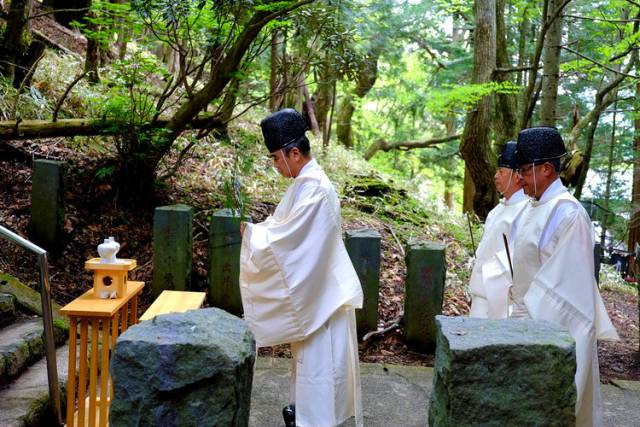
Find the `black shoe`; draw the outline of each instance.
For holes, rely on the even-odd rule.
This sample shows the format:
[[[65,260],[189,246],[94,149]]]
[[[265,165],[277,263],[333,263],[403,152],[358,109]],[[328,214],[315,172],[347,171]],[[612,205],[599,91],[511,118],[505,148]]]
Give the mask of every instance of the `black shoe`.
[[[285,407],[284,407],[282,411],[283,416],[285,424],[285,427],[296,427],[295,418],[295,405],[289,405]]]

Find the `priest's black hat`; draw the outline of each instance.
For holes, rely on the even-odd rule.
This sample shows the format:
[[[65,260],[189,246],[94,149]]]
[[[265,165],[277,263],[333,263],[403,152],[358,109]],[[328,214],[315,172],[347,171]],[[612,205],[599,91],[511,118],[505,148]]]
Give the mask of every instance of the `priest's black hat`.
[[[272,153],[289,145],[305,137],[305,133],[308,128],[305,119],[296,110],[288,108],[276,112],[271,114],[262,120],[260,124],[264,138],[265,143],[270,153]]]
[[[512,169],[517,169],[516,158],[515,159],[516,148],[517,144],[516,141],[507,141],[504,145],[501,153],[498,158],[498,166],[507,168]]]
[[[516,161],[518,166],[534,163],[539,164],[555,160],[558,160],[567,154],[563,140],[557,129],[549,127],[535,127],[523,130],[519,133],[516,151]]]

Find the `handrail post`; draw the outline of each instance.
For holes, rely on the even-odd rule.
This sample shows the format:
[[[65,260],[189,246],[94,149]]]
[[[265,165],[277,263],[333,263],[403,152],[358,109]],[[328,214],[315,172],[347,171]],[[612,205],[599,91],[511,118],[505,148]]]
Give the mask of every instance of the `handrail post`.
[[[47,256],[46,252],[38,256],[40,275],[40,291],[42,308],[44,323],[44,330],[46,353],[49,388],[49,392],[51,399],[51,405],[58,425],[62,425],[62,421],[60,391],[58,381],[56,358],[55,341],[53,329],[53,319],[52,306],[50,294],[50,284],[49,280]]]
[[[5,238],[19,246],[36,254],[38,258],[39,273],[40,279],[40,290],[44,328],[44,336],[48,378],[49,388],[49,393],[51,400],[51,405],[58,426],[62,425],[61,404],[56,361],[56,356],[55,343],[53,331],[53,322],[52,305],[50,295],[50,286],[48,270],[47,251],[0,225],[0,236]]]

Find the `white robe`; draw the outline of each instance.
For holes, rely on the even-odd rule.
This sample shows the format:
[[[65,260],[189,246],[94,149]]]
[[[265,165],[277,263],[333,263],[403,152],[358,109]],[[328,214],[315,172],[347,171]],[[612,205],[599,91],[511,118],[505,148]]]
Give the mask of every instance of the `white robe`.
[[[488,214],[485,222],[483,236],[476,252],[476,257],[469,284],[469,290],[472,300],[470,311],[470,317],[498,319],[508,317],[509,300],[508,295],[512,280],[503,238],[503,234],[507,236],[510,251],[513,252],[513,242],[516,232],[511,226],[516,222],[527,205],[528,198],[521,189],[513,194],[509,199],[502,199],[498,205]]]
[[[363,295],[359,280],[343,243],[339,201],[332,185],[316,161],[312,159],[299,173],[272,215],[262,223],[246,225],[243,236],[240,259],[240,287],[245,319],[255,335],[258,346],[269,346],[291,342],[294,358],[295,394],[292,399],[296,404],[296,424],[305,427],[321,427],[339,424],[347,417],[355,415],[357,424],[362,424],[358,362],[354,309],[362,307]]]
[[[550,321],[566,327],[576,341],[576,368],[575,380],[577,392],[576,411],[576,426],[602,426],[602,413],[597,352],[597,339],[619,339],[609,318],[598,290],[594,275],[593,244],[593,229],[588,215],[579,202],[567,192],[558,179],[545,192],[539,201],[532,200],[523,215],[521,227],[514,243],[514,274],[513,289],[514,315]]]

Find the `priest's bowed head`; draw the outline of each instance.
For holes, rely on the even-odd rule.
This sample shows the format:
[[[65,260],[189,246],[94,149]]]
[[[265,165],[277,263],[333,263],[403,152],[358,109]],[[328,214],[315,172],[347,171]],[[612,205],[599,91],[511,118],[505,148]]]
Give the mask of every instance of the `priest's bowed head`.
[[[300,171],[310,159],[310,146],[309,141],[305,134],[308,128],[306,121],[296,110],[288,108],[278,111],[266,117],[260,124],[264,138],[265,145],[269,151],[277,169],[282,176],[293,178],[297,177]]]
[[[547,188],[558,178],[560,170],[561,160],[567,153],[563,140],[557,129],[549,127],[535,127],[523,130],[519,133],[516,149],[516,161],[519,173],[523,180],[524,191],[531,197],[539,199]]]
[[[516,141],[508,141],[505,144],[498,158],[498,166],[494,175],[494,183],[498,192],[508,200],[511,196],[522,188],[521,180],[517,172],[516,153]]]

